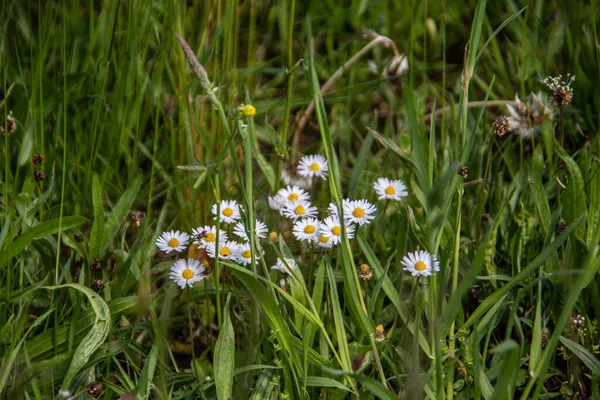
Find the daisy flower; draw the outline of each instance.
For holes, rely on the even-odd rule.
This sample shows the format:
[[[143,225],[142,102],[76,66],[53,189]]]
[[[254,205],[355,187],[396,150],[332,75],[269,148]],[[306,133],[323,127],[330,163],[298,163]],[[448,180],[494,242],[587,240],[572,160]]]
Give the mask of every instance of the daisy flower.
[[[237,259],[238,262],[244,265],[249,265],[252,261],[251,243],[245,243],[240,245],[239,244],[239,249]],[[264,250],[262,253],[264,254]],[[255,260],[256,262],[256,257]]]
[[[377,211],[376,207],[371,204],[365,200],[356,200],[350,202],[344,206],[344,216],[349,222],[358,224],[360,226],[367,224],[371,222],[370,220],[376,218],[373,214]]]
[[[223,200],[220,204],[220,213],[219,217],[222,223],[232,223],[240,219],[240,212],[238,203],[234,200]],[[215,219],[217,219],[216,214],[217,216],[217,204],[214,204],[211,211],[215,215]]]
[[[377,193],[379,201],[383,199],[389,200],[400,200],[408,195],[405,184],[400,180],[391,180],[387,178],[379,178],[374,184],[374,188]]]
[[[229,240],[219,244],[219,248],[218,255],[220,259],[231,260],[236,261],[239,254],[240,246],[237,242]],[[207,248],[207,252],[211,258],[215,258],[216,254],[215,253],[215,246]]]
[[[327,179],[328,170],[328,166],[326,158],[321,155],[308,155],[301,158],[299,162],[298,169],[298,174],[304,177],[312,178],[316,176],[325,180]]]
[[[298,240],[305,240],[313,242],[317,241],[319,236],[320,229],[321,223],[318,219],[314,218],[308,218],[297,221],[294,225],[293,229],[293,233]]]
[[[320,234],[323,236],[330,237],[333,245],[340,243],[342,238],[342,225],[338,216],[328,216],[323,222],[321,226],[321,230]],[[353,225],[345,224],[345,228],[348,238],[354,238],[354,229],[355,229]]]
[[[206,277],[202,274],[206,271],[200,264],[198,260],[192,259],[178,259],[171,268],[169,276],[175,283],[183,289],[185,288],[186,284],[191,287],[196,282],[200,281]]]
[[[410,272],[412,276],[431,276],[434,272],[438,272],[440,270],[439,263],[435,255],[432,255],[425,251],[416,251],[412,253],[409,253],[401,259],[401,264],[404,265],[404,271]]]
[[[298,185],[291,186],[289,185],[285,188],[283,188],[278,191],[277,196],[280,196],[284,198],[286,202],[299,201],[297,200],[310,201],[310,196],[308,192],[302,189]]]
[[[286,198],[278,194],[274,195],[276,196],[268,196],[268,201],[269,207],[273,210],[278,211],[282,214],[282,209],[286,203]]]
[[[254,229],[255,235],[259,238],[266,238],[266,234],[268,230],[266,225],[263,222],[256,220]],[[234,234],[243,239],[247,242],[249,240],[244,224],[239,220],[234,227]]]
[[[330,236],[326,236],[320,233],[315,242],[319,248],[329,248],[333,247],[334,243],[332,237]]]
[[[284,263],[281,259],[277,259],[276,265],[272,266],[271,269],[275,269],[281,271],[279,272],[285,273],[291,275],[291,271],[295,270],[297,269],[297,265],[294,259],[289,258],[285,258],[285,262]]]
[[[184,250],[189,240],[189,237],[187,233],[176,231],[172,231],[168,232],[165,232],[157,239],[156,244],[160,250],[168,254],[169,253],[174,251],[178,252]]]
[[[330,202],[326,213],[330,216],[337,216],[339,215],[338,210],[336,203]],[[343,199],[342,202],[342,207],[344,210],[344,217],[346,217],[346,212],[345,207],[350,204],[350,200],[348,199]]]
[[[217,239],[217,235],[216,226],[209,226],[205,226],[196,228],[192,230],[192,236],[194,239],[193,243],[197,244],[200,248],[208,248],[212,246],[214,248]],[[227,233],[223,230],[219,230],[219,243],[223,243],[228,240]]]
[[[317,209],[315,206],[311,206],[309,202],[301,200],[286,203],[283,209],[283,215],[295,221],[300,218],[304,218],[313,217],[317,214]]]

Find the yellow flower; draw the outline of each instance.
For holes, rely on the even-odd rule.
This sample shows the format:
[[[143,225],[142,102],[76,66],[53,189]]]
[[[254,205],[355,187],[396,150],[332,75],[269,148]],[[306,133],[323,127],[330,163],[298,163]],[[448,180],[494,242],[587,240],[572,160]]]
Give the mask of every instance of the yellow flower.
[[[237,108],[242,116],[250,117],[255,115],[256,113],[256,109],[253,105],[249,104],[244,105],[244,103]]]

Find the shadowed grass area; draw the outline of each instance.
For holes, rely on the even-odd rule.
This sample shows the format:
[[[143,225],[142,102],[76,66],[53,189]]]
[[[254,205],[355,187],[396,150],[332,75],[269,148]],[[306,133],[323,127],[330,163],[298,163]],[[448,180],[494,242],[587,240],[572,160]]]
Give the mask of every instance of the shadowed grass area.
[[[600,182],[598,150],[600,60],[597,4],[585,2],[468,1],[464,2],[239,0],[5,1],[0,8],[0,113],[2,120],[0,143],[0,398],[101,398],[338,399],[600,398],[598,357]],[[403,182],[385,183],[378,191],[373,183],[384,177]],[[297,216],[316,208],[316,222]],[[172,270],[177,259],[186,259],[181,270]],[[236,200],[240,217],[233,206],[221,200]],[[307,155],[324,156],[307,162]]]

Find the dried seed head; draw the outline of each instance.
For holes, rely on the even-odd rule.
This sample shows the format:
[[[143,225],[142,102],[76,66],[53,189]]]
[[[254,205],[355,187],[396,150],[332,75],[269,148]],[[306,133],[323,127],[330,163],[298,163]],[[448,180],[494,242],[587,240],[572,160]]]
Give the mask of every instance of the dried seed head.
[[[586,324],[585,317],[584,317],[580,315],[573,316],[570,321],[572,328],[578,333],[582,333],[584,332],[586,328]]]
[[[503,115],[495,119],[492,124],[492,129],[494,136],[495,136],[501,139],[511,132],[511,128],[507,117]]]
[[[42,154],[38,153],[39,154],[35,154],[32,159],[32,163],[35,165],[41,164],[43,162],[43,158]]]
[[[363,280],[371,280],[373,277],[373,269],[367,264],[361,264],[359,274],[359,278]]]
[[[45,173],[42,171],[35,171],[34,173],[34,177],[36,181],[44,181],[46,177]]]
[[[96,258],[90,262],[90,269],[92,272],[96,272],[100,271],[102,267],[102,263],[100,259]]]
[[[132,224],[133,223],[136,227],[139,227],[141,224],[141,219],[143,215],[144,214],[140,211],[136,210],[134,211],[129,211],[128,216],[128,218]]]
[[[408,72],[409,68],[408,58],[404,54],[400,54],[393,57],[389,65],[384,69],[383,76],[385,77],[389,77],[403,75]]]
[[[92,284],[92,288],[97,292],[103,289],[104,287],[104,281],[99,279],[97,280],[95,280]]]
[[[376,341],[384,341],[386,338],[385,331],[383,325],[379,324],[375,329],[373,336]]]
[[[551,98],[552,103],[556,106],[561,107],[568,105],[571,101],[573,97],[573,90],[570,86],[575,80],[575,76],[571,76],[568,73],[566,82],[562,80],[562,74],[557,77],[547,77],[541,82],[544,84],[551,90],[553,91],[553,95]]]
[[[509,115],[508,119],[510,130],[524,138],[528,138],[540,131],[542,123],[548,118],[552,119],[552,113],[545,98],[540,92],[538,95],[531,93],[528,97],[526,102],[521,101],[518,96],[515,96],[515,101],[513,105],[507,105],[507,110]]]
[[[6,123],[8,131],[8,134],[11,134],[17,131],[17,124],[16,120],[13,116],[12,112],[11,110],[6,118]],[[1,125],[0,123],[0,133],[4,134],[5,132],[5,127],[3,122]]]
[[[457,174],[463,178],[464,179],[466,179],[468,175],[468,169],[466,165],[460,164],[457,168]]]
[[[97,398],[103,393],[105,388],[103,383],[94,381],[88,385],[87,389],[88,395],[89,393],[92,397]]]
[[[82,243],[83,241],[83,236],[81,232],[77,231],[73,233],[74,240],[78,243]]]
[[[566,222],[562,219],[560,219],[557,223],[555,227],[555,235],[557,236],[563,233],[567,227],[567,226]]]
[[[81,272],[81,268],[77,268],[73,274],[72,276],[73,282],[78,283],[79,283],[80,274]]]

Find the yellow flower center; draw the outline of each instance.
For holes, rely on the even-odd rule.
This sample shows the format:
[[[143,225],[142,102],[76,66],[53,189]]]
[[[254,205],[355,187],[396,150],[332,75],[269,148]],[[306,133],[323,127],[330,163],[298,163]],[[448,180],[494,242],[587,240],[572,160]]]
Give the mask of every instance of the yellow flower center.
[[[422,261],[418,261],[415,265],[415,269],[419,271],[422,271],[426,269],[426,264]]]
[[[246,116],[254,116],[256,113],[256,108],[253,106],[249,104],[247,105],[245,105],[242,109],[243,114]]]
[[[329,237],[321,235],[319,238],[319,241],[322,243],[327,243],[329,241]]]
[[[385,189],[385,193],[388,195],[392,195],[396,192],[393,186],[389,186]]]
[[[359,207],[353,211],[353,216],[357,218],[359,218],[363,217],[365,213],[363,209]]]
[[[369,265],[365,264],[361,264],[360,268],[361,272],[365,272],[369,271]]]
[[[173,248],[178,246],[179,244],[179,240],[177,238],[173,238],[168,241],[168,245]]]
[[[341,235],[341,227],[339,226],[334,226],[331,231],[334,235],[339,236]]]
[[[182,273],[182,277],[187,280],[193,278],[194,274],[192,270],[188,268],[186,268]]]
[[[251,256],[251,250],[245,250],[242,254],[243,257],[246,258],[250,258]]]
[[[315,232],[315,227],[311,225],[307,225],[304,229],[304,232],[308,234],[311,234]]]
[[[288,195],[288,200],[292,201],[296,200],[300,199],[299,198],[298,194],[294,193],[292,193]]]
[[[230,255],[231,254],[231,250],[227,247],[224,247],[220,249],[220,255],[225,257]]]
[[[224,213],[222,214],[228,217],[231,217],[233,214],[233,209],[228,207],[224,209],[223,209],[222,213]]]
[[[321,168],[320,167],[317,163],[313,162],[309,167],[311,170],[317,172],[315,171],[320,171]]]
[[[301,205],[300,205],[295,208],[295,213],[298,215],[304,215],[305,213],[305,208]]]
[[[207,242],[214,242],[216,240],[216,236],[215,233],[209,232],[206,236],[204,240]]]

